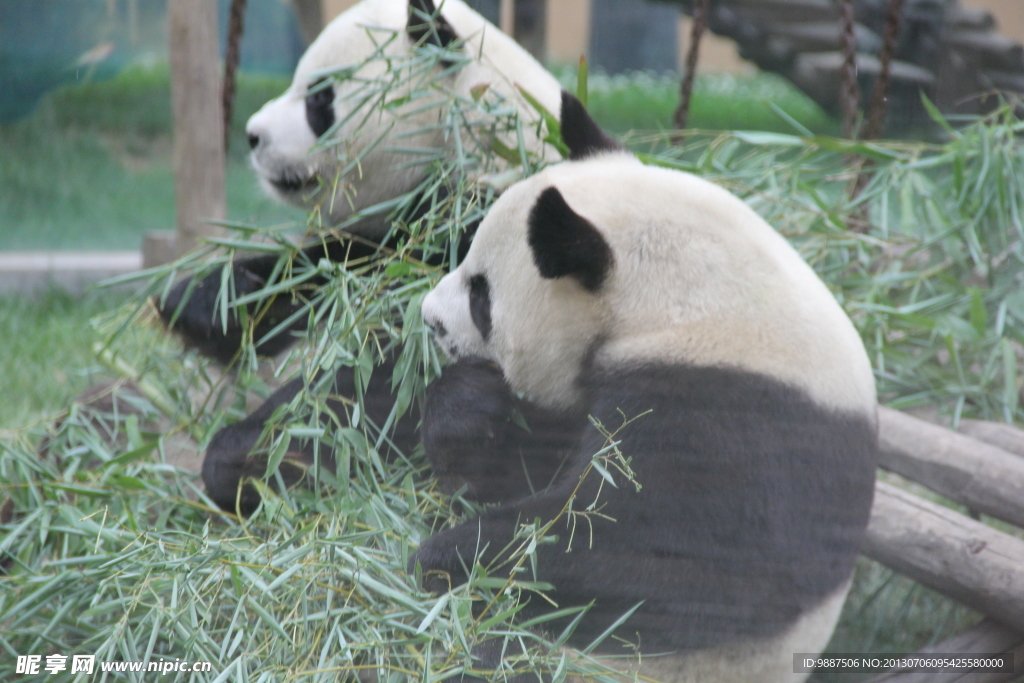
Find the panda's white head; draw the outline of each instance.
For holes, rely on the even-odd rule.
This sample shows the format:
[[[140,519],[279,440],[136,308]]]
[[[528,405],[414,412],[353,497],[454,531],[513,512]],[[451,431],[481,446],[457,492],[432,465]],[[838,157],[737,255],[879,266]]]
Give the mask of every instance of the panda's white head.
[[[547,407],[580,406],[589,371],[657,363],[726,366],[761,373],[800,387],[822,405],[872,414],[876,406],[873,376],[859,336],[826,287],[781,236],[743,202],[720,187],[686,173],[647,166],[602,133],[575,98],[563,92],[562,131],[572,156],[507,189],[483,220],[465,260],[424,299],[423,316],[442,349],[451,357],[481,356],[497,362],[513,390]]]
[[[380,77],[389,67],[401,62],[418,46],[431,45],[464,50],[469,61],[445,82],[450,95],[467,97],[482,85],[515,103],[529,119],[530,111],[514,85],[521,82],[547,107],[557,106],[558,83],[526,52],[459,0],[444,0],[435,7],[434,0],[364,0],[333,20],[307,50],[298,64],[290,89],[252,115],[247,125],[252,164],[265,190],[279,199],[308,210],[318,207],[325,224],[336,224],[356,211],[394,198],[414,188],[427,172],[421,162],[425,155],[409,152],[413,149],[431,149],[453,144],[437,124],[447,104],[440,95],[382,111],[371,106],[350,117],[363,98],[367,82]],[[343,77],[324,77],[347,67],[354,69]],[[330,141],[317,147],[318,140],[330,130]],[[391,91],[388,100],[400,101],[402,93]],[[526,143],[538,149],[543,145],[531,137]],[[363,229],[366,236],[379,237],[371,233],[381,226]],[[436,106],[423,107],[428,100]]]

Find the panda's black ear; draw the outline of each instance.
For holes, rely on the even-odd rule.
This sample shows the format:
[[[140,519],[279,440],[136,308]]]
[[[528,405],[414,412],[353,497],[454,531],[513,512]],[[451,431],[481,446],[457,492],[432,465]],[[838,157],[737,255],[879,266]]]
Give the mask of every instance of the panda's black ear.
[[[569,160],[579,160],[602,152],[615,151],[627,151],[625,147],[605,133],[589,115],[582,103],[574,95],[563,89],[561,95],[560,126],[563,140],[570,152]]]
[[[535,264],[543,277],[551,279],[572,276],[588,291],[595,292],[601,287],[614,262],[612,250],[595,226],[577,213],[568,205],[559,190],[552,186],[542,192],[531,210],[528,221],[528,240]]]
[[[458,40],[458,36],[451,26],[437,10],[432,0],[409,0],[407,28],[407,32],[414,43],[426,42],[444,48]]]

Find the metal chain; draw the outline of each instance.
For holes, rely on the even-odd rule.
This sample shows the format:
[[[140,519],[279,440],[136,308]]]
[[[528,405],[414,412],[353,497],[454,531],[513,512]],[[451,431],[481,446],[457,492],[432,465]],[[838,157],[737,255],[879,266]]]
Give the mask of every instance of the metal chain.
[[[222,101],[224,120],[224,148],[226,153],[229,147],[230,131],[232,122],[236,87],[236,76],[239,63],[241,42],[244,30],[244,18],[247,0],[232,0],[230,6],[224,73],[222,88]]]
[[[840,98],[843,114],[843,135],[848,138],[853,138],[856,133],[856,127],[860,96],[860,92],[857,79],[855,23],[853,5],[853,0],[838,0],[840,17],[840,40],[843,59]]]
[[[710,8],[710,0],[695,0],[692,18],[692,27],[689,46],[686,58],[685,71],[681,84],[680,93],[680,101],[674,115],[674,125],[677,130],[685,129],[687,122],[691,101],[693,87],[699,56],[699,49],[701,40],[707,25]]]
[[[904,0],[890,0],[885,26],[882,50],[880,56],[880,70],[873,89],[867,122],[863,135],[863,139],[873,139],[880,136],[884,130],[888,93],[891,83],[891,62],[894,54],[901,23]]]

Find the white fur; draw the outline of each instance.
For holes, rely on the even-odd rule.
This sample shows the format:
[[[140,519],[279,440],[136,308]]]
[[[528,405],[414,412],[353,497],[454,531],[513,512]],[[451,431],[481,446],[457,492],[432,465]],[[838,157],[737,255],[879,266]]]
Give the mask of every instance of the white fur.
[[[607,153],[587,160],[555,165],[509,189],[492,208],[482,224],[464,263],[442,280],[423,302],[424,319],[442,323],[449,333],[444,342],[454,356],[480,355],[498,362],[514,390],[547,407],[573,405],[578,399],[576,377],[587,353],[593,353],[596,366],[614,368],[651,361],[739,368],[778,378],[803,389],[820,405],[874,415],[876,395],[870,364],[856,330],[828,290],[792,247],[747,205],[722,188],[689,174],[645,165],[625,153]],[[616,262],[600,292],[590,295],[572,278],[542,279],[533,261],[526,237],[528,215],[539,193],[555,185],[573,210],[595,225],[612,248]],[[493,332],[486,344],[469,319],[467,279],[484,272],[490,281]]]
[[[414,157],[384,150],[390,145],[436,149],[450,144],[439,131],[412,137],[396,137],[437,122],[443,113],[444,98],[438,95],[439,107],[404,117],[400,111],[378,115],[360,129],[354,121],[338,130],[338,145],[310,153],[317,141],[305,118],[306,91],[324,69],[359,65],[371,55],[376,45],[396,36],[384,52],[399,57],[409,52],[412,42],[405,30],[408,18],[408,0],[364,0],[332,21],[306,51],[297,67],[291,87],[251,117],[246,130],[261,139],[251,159],[265,189],[273,195],[307,209],[319,206],[323,218],[337,224],[353,212],[400,195],[414,187],[424,174],[423,168],[407,167]],[[537,121],[537,116],[515,87],[521,84],[551,112],[558,114],[560,87],[556,80],[520,46],[459,0],[446,0],[437,3],[441,14],[460,38],[467,40],[465,49],[474,59],[457,73],[450,85],[451,92],[466,98],[477,85],[489,84],[489,90],[516,106],[525,122]],[[335,182],[336,172],[390,126],[394,126],[386,138],[361,161],[360,168],[324,192],[283,192],[271,182],[286,176]],[[358,87],[354,81],[335,83],[337,121],[346,117],[346,96]],[[385,69],[382,60],[374,60],[359,71],[359,78],[376,78]],[[543,154],[544,145],[524,122],[527,149]],[[413,104],[422,107],[423,99]]]
[[[643,656],[636,660],[599,659],[609,667],[624,671],[624,680],[649,680],[661,683],[801,683],[809,677],[810,673],[794,673],[794,653],[818,654],[825,649],[837,622],[851,584],[847,582],[818,605],[804,614],[785,633],[767,640],[746,642],[683,655]],[[586,683],[582,679],[574,678],[572,683]]]

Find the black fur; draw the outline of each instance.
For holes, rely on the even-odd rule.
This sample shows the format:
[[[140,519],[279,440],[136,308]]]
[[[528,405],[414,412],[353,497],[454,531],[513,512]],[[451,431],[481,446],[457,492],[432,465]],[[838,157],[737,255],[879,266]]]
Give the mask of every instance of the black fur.
[[[569,159],[576,161],[599,153],[613,151],[626,151],[625,147],[605,133],[589,115],[581,102],[574,95],[562,89],[561,99],[560,123],[562,138],[570,152]]]
[[[489,283],[485,275],[480,274],[470,277],[470,292],[469,303],[471,318],[485,341],[489,339],[492,325],[491,314],[491,303],[489,289]]]
[[[305,99],[305,111],[307,123],[317,138],[322,136],[335,124],[335,115],[334,106],[335,92],[332,84],[323,85],[325,79],[320,79],[311,85]]]
[[[227,365],[236,357],[243,340],[245,318],[233,309],[229,312],[226,329],[222,326],[218,308],[222,277],[219,269],[201,278],[186,278],[173,286],[167,296],[155,303],[164,322],[181,337],[186,346]],[[277,295],[265,303],[247,305],[247,317],[259,317],[252,333],[259,355],[274,356],[291,346],[297,334],[306,331],[308,317],[302,314],[282,332],[261,342],[265,336],[282,322],[309,304],[297,291]],[[364,262],[377,256],[380,248],[372,242],[341,239],[328,235],[305,247],[295,262],[313,267],[321,258],[337,263]],[[235,260],[231,267],[235,298],[262,290],[273,273],[280,259],[276,254]],[[464,259],[479,223],[468,225],[457,248],[457,257],[460,263]],[[429,209],[429,202],[421,201],[416,204],[407,221],[415,221]],[[303,287],[310,289],[323,285],[327,279],[319,274],[303,283]],[[401,237],[396,235],[382,246],[396,248]],[[426,261],[432,265],[438,265],[441,259],[432,254]],[[442,200],[445,195],[443,187],[439,196]],[[358,224],[352,231],[359,232]]]
[[[268,339],[262,339],[283,321],[308,304],[297,292],[278,295],[261,304],[249,304],[244,317],[234,307],[228,312],[226,330],[222,323],[218,306],[222,279],[221,269],[216,270],[201,278],[187,278],[177,283],[157,305],[162,320],[182,338],[186,346],[227,365],[234,359],[243,341],[245,317],[258,317],[252,336],[260,355],[273,356],[289,347],[295,340],[295,334],[306,329],[308,316],[300,316],[285,330]],[[322,258],[337,262],[351,262],[374,257],[379,248],[371,244],[328,237],[305,248],[296,263],[305,263],[312,267]],[[257,292],[265,287],[279,260],[277,254],[237,260],[231,265],[234,299]],[[308,287],[324,285],[325,277],[318,275],[303,283]]]
[[[252,514],[260,502],[259,494],[252,486],[244,486],[239,495],[238,490],[243,478],[259,478],[265,475],[268,453],[265,448],[254,452],[265,425],[279,407],[287,404],[301,391],[303,379],[298,378],[279,388],[255,411],[241,421],[220,430],[211,440],[203,463],[202,474],[208,496],[223,509],[236,512],[236,496],[239,500],[238,511],[244,515]],[[376,368],[363,395],[364,414],[377,426],[384,425],[395,399],[391,389],[391,380],[395,359],[390,355],[382,365]],[[279,470],[286,486],[294,485],[303,478],[304,469],[313,463],[315,454],[311,443],[294,439]],[[326,407],[340,417],[347,415],[346,407],[340,398],[353,399],[357,396],[353,369],[345,367],[337,372],[331,394]],[[389,438],[396,449],[408,454],[419,441],[416,429],[418,416],[409,411],[394,426]],[[319,453],[321,466],[334,470],[334,457],[330,449],[323,448]]]
[[[445,679],[454,683],[483,683],[488,680],[499,681],[503,683],[550,683],[551,677],[546,675],[542,679],[532,672],[524,657],[525,652],[520,641],[513,638],[504,639],[493,638],[472,645],[472,669],[481,672],[495,671],[505,663],[501,674],[488,678],[478,678],[469,674],[464,674],[455,678]],[[510,674],[509,669],[519,672]]]
[[[500,369],[490,361],[477,358],[465,358],[445,368],[441,376],[428,387],[421,432],[426,455],[443,490],[453,493],[465,486],[467,498],[484,503],[509,502],[546,489],[554,480],[568,451],[574,446],[585,420],[581,415],[564,415],[538,408],[514,395],[508,387]]]
[[[571,552],[567,552],[571,529],[564,520],[555,525],[558,541],[537,546],[538,579],[556,586],[550,595],[561,608],[595,602],[569,642],[577,647],[589,643],[629,609],[643,603],[615,634],[641,643],[646,653],[709,647],[780,634],[850,577],[868,517],[873,495],[877,437],[871,417],[840,413],[817,406],[802,392],[772,378],[732,369],[650,365],[595,374],[584,382],[590,399],[585,410],[611,430],[650,410],[615,434],[643,489],[638,492],[619,475],[617,489],[605,484],[600,494],[601,512],[616,520],[592,516],[592,548],[586,522],[577,521]],[[521,523],[557,517],[594,454],[606,444],[595,428],[567,420],[563,428],[578,441],[554,487],[537,496],[522,486],[520,500],[486,510],[479,518],[429,537],[411,561],[422,566],[428,586],[435,589],[467,580],[462,567],[472,565],[475,551],[486,546],[483,563],[495,563]],[[481,448],[461,451],[462,473],[449,469],[447,476],[475,476],[494,455]],[[574,510],[583,510],[594,500],[603,478],[592,471],[581,484]],[[525,609],[526,617],[551,608],[544,601],[534,600]],[[603,649],[622,652],[613,639]],[[429,424],[429,412],[423,430],[444,428]]]
[[[452,27],[436,9],[432,0],[409,0],[409,16],[407,24],[407,32],[414,43],[424,42],[445,48],[458,40],[458,36]]]
[[[611,249],[600,233],[589,221],[572,210],[556,187],[549,187],[541,193],[530,213],[528,221],[528,239],[536,266],[543,277],[552,279],[569,276],[575,277],[586,290],[596,292],[601,286],[614,261]]]

